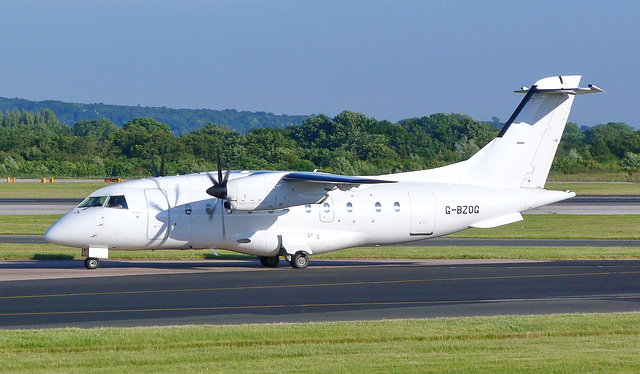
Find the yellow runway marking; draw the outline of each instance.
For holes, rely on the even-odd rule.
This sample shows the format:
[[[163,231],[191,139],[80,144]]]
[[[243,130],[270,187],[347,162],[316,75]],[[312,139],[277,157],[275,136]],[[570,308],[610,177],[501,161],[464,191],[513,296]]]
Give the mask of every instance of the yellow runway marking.
[[[454,278],[444,278],[422,279],[368,281],[341,282],[331,283],[301,284],[246,286],[203,288],[151,290],[100,292],[74,293],[33,295],[1,296],[0,300],[8,300],[36,298],[49,298],[91,296],[123,295],[165,293],[172,293],[229,291],[272,289],[301,288],[324,287],[338,287],[364,285],[400,284],[405,283],[423,283],[446,282],[478,280],[521,279],[590,276],[617,275],[628,274],[640,274],[640,270],[636,271],[613,271],[590,273],[573,273],[499,276],[462,277]]]
[[[561,301],[592,300],[620,300],[640,298],[640,294],[632,295],[594,296],[556,297],[551,298],[513,299],[491,299],[469,300],[453,300],[419,301],[378,302],[325,303],[290,305],[284,304],[268,305],[204,307],[164,308],[134,309],[104,310],[72,311],[46,312],[6,313],[0,313],[0,317],[5,316],[28,316],[51,315],[103,314],[126,313],[176,312],[230,310],[271,309],[298,308],[344,307],[351,307],[392,306],[399,307],[406,306],[410,307],[415,306],[433,305],[442,304],[458,304],[471,303],[476,304],[518,302]]]

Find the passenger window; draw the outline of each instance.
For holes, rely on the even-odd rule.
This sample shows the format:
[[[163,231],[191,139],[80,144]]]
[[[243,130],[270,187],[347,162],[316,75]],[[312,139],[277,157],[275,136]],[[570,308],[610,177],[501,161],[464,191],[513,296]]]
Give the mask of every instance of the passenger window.
[[[378,202],[375,203],[375,208],[376,212],[381,212],[381,204]]]
[[[353,206],[351,202],[348,202],[346,206],[347,206],[347,210],[348,212],[352,212],[353,210]]]
[[[205,211],[206,209],[206,214],[211,215],[213,212],[213,208],[211,204],[206,204]]]
[[[106,196],[100,196],[98,197],[89,197],[84,200],[78,207],[79,208],[101,207],[102,207],[107,198]]]
[[[185,207],[185,212],[188,216],[189,215],[192,213],[192,208],[190,204],[186,204]]]
[[[311,205],[307,204],[306,206],[305,204],[305,211],[306,213],[310,213],[311,211]]]
[[[116,196],[110,196],[107,202],[106,206],[110,208],[127,209],[128,209],[128,207],[124,195],[118,195]]]
[[[395,202],[394,205],[394,210],[397,212],[401,211],[400,210],[400,206],[399,202]]]

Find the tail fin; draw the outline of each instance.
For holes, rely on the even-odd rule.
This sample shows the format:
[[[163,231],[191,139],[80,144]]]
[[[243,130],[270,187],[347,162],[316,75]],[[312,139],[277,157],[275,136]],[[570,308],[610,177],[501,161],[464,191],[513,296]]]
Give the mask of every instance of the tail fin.
[[[415,177],[424,180],[503,187],[543,188],[545,184],[555,154],[566,124],[574,98],[580,94],[603,92],[600,88],[590,85],[586,88],[579,88],[580,75],[550,77],[539,80],[529,89],[524,88],[517,93],[526,93],[524,98],[507,122],[498,136],[468,160],[455,164],[422,172],[406,173],[408,178]]]
[[[471,167],[479,172],[476,176],[486,185],[495,185],[509,187],[543,188],[545,184],[555,154],[566,124],[574,98],[578,94],[602,92],[599,88],[591,85],[587,88],[579,88],[580,75],[558,76],[541,79],[529,89],[515,92],[526,93],[525,97],[507,122],[498,136],[469,160]]]

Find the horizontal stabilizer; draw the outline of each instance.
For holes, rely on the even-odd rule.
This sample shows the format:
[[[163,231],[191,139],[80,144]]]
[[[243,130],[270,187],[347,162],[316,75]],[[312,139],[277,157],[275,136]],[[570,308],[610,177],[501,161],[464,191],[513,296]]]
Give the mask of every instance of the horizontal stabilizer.
[[[292,172],[283,176],[282,180],[293,182],[314,182],[323,183],[346,184],[368,184],[391,183],[397,183],[394,181],[359,177],[345,176],[325,173],[311,172]]]
[[[469,226],[472,228],[492,228],[511,223],[517,222],[523,220],[522,214],[518,213],[513,213],[507,215],[492,219],[476,223]]]

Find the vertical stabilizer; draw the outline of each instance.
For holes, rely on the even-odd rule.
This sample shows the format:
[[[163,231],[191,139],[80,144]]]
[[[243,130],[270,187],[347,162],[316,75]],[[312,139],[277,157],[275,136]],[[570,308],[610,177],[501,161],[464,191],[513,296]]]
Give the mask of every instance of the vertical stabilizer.
[[[586,88],[578,88],[581,75],[574,76],[558,76],[541,79],[530,88],[515,92],[526,93],[525,97],[497,137],[466,162],[471,178],[470,183],[492,186],[535,188],[544,188],[551,165],[566,124],[574,98],[578,94],[603,91],[593,85]]]

